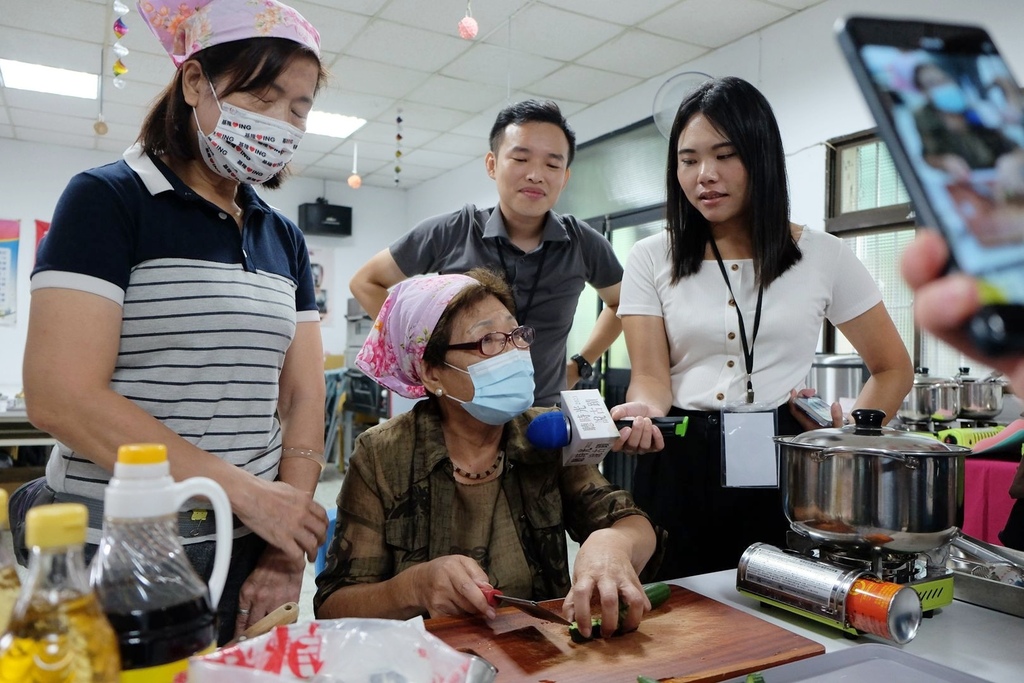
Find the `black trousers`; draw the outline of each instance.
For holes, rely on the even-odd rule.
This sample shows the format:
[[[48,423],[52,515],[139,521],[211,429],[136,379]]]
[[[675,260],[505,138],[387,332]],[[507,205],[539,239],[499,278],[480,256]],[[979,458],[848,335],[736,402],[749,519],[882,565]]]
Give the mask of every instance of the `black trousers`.
[[[668,532],[665,556],[657,575],[658,580],[664,580],[735,568],[743,551],[752,544],[759,541],[785,548],[785,535],[789,525],[784,514],[779,488],[726,488],[722,486],[721,412],[684,411],[673,407],[669,414],[690,416],[685,437],[666,437],[666,447],[662,452],[638,456],[634,476],[633,495],[638,506],[650,515],[655,524]],[[798,434],[804,431],[784,404],[778,411],[778,434]]]

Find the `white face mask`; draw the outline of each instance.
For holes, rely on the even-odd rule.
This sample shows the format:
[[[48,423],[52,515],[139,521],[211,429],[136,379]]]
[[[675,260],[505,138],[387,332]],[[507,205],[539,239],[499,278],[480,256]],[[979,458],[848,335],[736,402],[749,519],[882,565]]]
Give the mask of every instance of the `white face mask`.
[[[227,179],[242,183],[259,184],[266,182],[280,171],[291,158],[303,137],[303,131],[282,121],[254,113],[226,103],[220,103],[211,82],[211,87],[220,112],[217,126],[211,134],[204,136],[194,107],[201,157],[208,167],[217,174]]]

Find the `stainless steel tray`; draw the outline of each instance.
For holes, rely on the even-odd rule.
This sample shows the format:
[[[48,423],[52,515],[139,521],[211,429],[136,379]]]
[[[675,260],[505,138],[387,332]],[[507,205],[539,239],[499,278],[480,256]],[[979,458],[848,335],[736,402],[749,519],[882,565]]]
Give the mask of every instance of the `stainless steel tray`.
[[[901,683],[987,683],[985,680],[933,662],[888,645],[876,644],[863,644],[761,671],[765,683],[834,683],[839,680],[845,683],[878,683],[894,681]],[[746,676],[727,680],[727,683],[744,683]]]
[[[946,565],[953,570],[955,599],[991,609],[1015,616],[1024,618],[1024,587],[1014,585],[991,578],[984,569],[998,565],[1019,569],[1024,569],[1021,553],[961,534],[953,540],[953,550]]]

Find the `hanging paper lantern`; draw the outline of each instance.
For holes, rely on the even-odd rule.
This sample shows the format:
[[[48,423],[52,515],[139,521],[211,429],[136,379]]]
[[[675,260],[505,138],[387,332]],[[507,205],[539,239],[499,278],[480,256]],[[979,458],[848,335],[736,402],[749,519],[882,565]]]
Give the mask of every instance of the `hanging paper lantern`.
[[[118,39],[123,38],[127,34],[129,30],[127,26],[121,18],[118,18],[113,25],[113,30]]]
[[[460,37],[467,40],[472,40],[477,36],[479,27],[477,22],[472,16],[465,16],[458,24],[458,29]]]
[[[348,185],[353,189],[358,189],[361,187],[362,181],[361,177],[357,174],[353,174],[349,176],[347,181]]]

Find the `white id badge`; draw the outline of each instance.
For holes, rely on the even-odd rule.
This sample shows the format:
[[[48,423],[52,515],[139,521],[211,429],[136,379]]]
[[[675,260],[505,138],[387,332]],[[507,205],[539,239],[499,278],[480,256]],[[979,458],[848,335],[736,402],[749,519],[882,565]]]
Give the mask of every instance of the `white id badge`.
[[[722,486],[747,488],[760,487],[778,487],[777,449],[773,438],[776,433],[777,414],[774,408],[761,404],[736,403],[726,406],[722,413]]]

